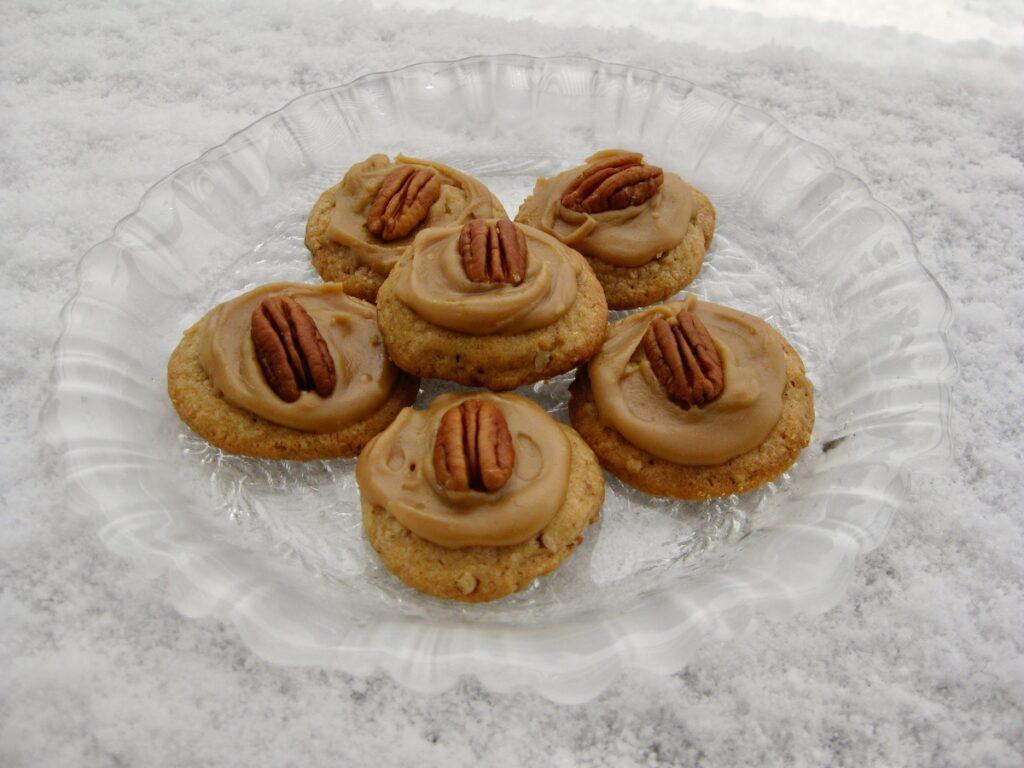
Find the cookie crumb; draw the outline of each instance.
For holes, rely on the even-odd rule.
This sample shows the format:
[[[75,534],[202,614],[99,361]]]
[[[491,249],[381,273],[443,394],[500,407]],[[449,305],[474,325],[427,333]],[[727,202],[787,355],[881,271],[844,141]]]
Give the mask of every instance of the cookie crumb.
[[[839,437],[831,439],[823,443],[822,450],[825,453],[829,452],[846,440],[850,436],[844,435]]]
[[[459,578],[456,583],[461,592],[465,595],[471,594],[476,588],[478,584],[478,581],[475,576],[468,572],[464,572]]]

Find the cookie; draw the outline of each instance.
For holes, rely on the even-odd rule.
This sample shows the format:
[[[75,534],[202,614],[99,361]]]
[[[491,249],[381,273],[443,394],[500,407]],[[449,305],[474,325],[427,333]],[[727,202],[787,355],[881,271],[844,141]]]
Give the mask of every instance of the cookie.
[[[604,349],[592,361],[589,369],[581,369],[570,388],[569,412],[572,424],[595,452],[604,468],[631,486],[650,494],[687,499],[705,499],[746,492],[774,479],[792,465],[809,442],[814,422],[813,389],[798,355],[779,333],[754,317],[730,310],[728,315],[709,318],[709,308],[726,309],[690,298],[686,301],[658,307],[623,319],[611,326],[605,348],[611,347],[609,356],[603,359]],[[724,380],[718,399],[684,411],[664,392],[660,401],[654,393],[666,387],[648,360],[643,342],[653,318],[668,321],[683,307],[704,318],[724,362]],[[625,375],[624,391],[638,412],[650,411],[655,424],[643,422],[628,440],[616,427],[618,417],[610,405],[609,382],[618,375]],[[769,374],[752,384],[742,366],[754,365],[762,342],[772,358]],[[707,426],[707,434],[662,428],[677,407],[681,418],[691,413],[692,424]],[[752,331],[757,332],[752,345],[755,354],[739,359],[730,345],[740,346],[738,339]],[[724,414],[718,426],[712,413],[703,425],[704,415],[719,403]],[[677,450],[690,452],[684,458],[689,464],[671,459],[674,439]],[[762,403],[756,398],[768,391],[772,401]],[[600,394],[595,394],[594,375],[600,376]],[[738,318],[734,337],[726,326]],[[660,429],[663,433],[657,441],[649,434]],[[613,361],[628,358],[623,368]],[[751,435],[745,432],[750,426],[757,427]],[[648,446],[636,445],[648,439]]]
[[[262,458],[304,460],[353,456],[418,396],[419,381],[399,371],[387,359],[376,327],[374,306],[347,296],[338,284],[315,286],[293,283],[279,283],[263,286],[216,307],[186,332],[168,361],[168,394],[179,416],[198,435],[226,452]],[[268,380],[252,334],[253,314],[269,299],[272,309],[294,313],[303,322],[312,321],[322,342],[297,351],[301,355],[322,355],[316,366],[300,365],[300,380],[312,369],[314,381],[289,381],[289,371],[283,373],[277,387],[295,385],[284,401]],[[281,310],[281,300],[286,299],[303,308],[296,313],[293,303]],[[331,381],[321,375],[329,368],[332,372]]]
[[[716,221],[716,212],[706,195],[693,189],[696,211],[688,226],[683,242],[640,267],[618,267],[593,257],[586,257],[604,290],[609,309],[620,310],[647,306],[673,296],[691,283],[702,267],[706,251],[710,248]]]
[[[570,427],[556,422],[533,402],[514,395],[474,393],[438,397],[426,412],[407,409],[391,427],[365,447],[356,468],[361,494],[364,532],[386,568],[412,588],[432,596],[466,602],[483,602],[503,597],[527,587],[536,578],[556,570],[582,541],[584,529],[597,520],[604,496],[603,474],[591,450]],[[454,484],[447,475],[442,483],[433,458],[437,432],[446,414],[474,401],[500,409],[505,415],[515,458],[505,485],[497,491],[446,489]],[[391,476],[386,469],[397,450],[413,468],[397,467]],[[426,538],[435,535],[442,543]]]
[[[473,218],[508,217],[498,199],[479,181],[446,165],[399,155],[392,163],[384,154],[376,154],[352,166],[340,183],[323,192],[314,205],[307,222],[305,240],[314,268],[325,281],[343,283],[350,296],[373,302],[380,287],[392,267],[419,230],[428,227],[460,224]]]
[[[489,235],[484,230],[496,232],[498,223],[490,219],[461,227],[435,228],[421,232],[380,289],[377,305],[380,328],[390,356],[400,368],[414,375],[448,380],[469,386],[484,386],[493,390],[508,390],[565,372],[591,356],[601,344],[608,319],[603,290],[582,256],[545,233],[524,225],[501,222],[513,244],[521,237],[527,256],[517,283],[495,281],[481,273],[471,280],[463,257],[482,256]],[[476,227],[484,245],[462,233]]]
[[[538,179],[533,194],[521,204],[515,220],[540,228],[584,254],[604,288],[609,309],[618,310],[645,306],[673,295],[690,283],[698,273],[713,237],[716,215],[714,207],[707,196],[674,174],[643,162],[641,154],[610,150],[592,155],[585,164],[547,179]]]

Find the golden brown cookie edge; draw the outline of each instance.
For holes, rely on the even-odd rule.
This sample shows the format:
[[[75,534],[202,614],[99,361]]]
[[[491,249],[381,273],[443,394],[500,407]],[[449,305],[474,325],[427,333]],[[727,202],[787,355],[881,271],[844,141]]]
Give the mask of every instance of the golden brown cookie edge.
[[[313,267],[325,282],[339,282],[343,284],[347,295],[373,303],[385,276],[360,263],[348,247],[330,240],[327,233],[335,201],[335,194],[338,184],[321,194],[308,217],[304,241],[310,253]]]

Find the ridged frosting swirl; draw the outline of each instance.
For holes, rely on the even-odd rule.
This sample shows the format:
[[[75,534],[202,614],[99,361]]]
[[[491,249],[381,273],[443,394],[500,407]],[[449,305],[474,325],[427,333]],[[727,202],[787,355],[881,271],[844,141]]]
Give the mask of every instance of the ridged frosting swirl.
[[[475,392],[445,394],[434,399],[426,410],[404,409],[389,427],[366,444],[357,463],[356,476],[362,498],[368,504],[385,508],[406,528],[426,540],[447,548],[474,546],[506,546],[520,543],[540,533],[563,505],[568,489],[572,450],[564,428],[534,402],[518,395]],[[470,398],[490,401],[498,406],[508,425],[516,458],[510,479],[496,492],[446,490],[436,478],[432,456],[441,418],[448,409]]]
[[[422,318],[435,325],[470,335],[517,334],[548,326],[567,312],[577,297],[579,270],[588,268],[580,257],[550,235],[529,226],[518,224],[527,242],[527,261],[525,278],[518,285],[473,282],[466,274],[459,249],[460,227],[440,227],[420,231],[415,238],[408,257],[403,259],[394,277],[396,296]]]
[[[663,253],[676,247],[684,238],[693,213],[694,204],[690,186],[677,174],[665,172],[663,185],[651,198],[638,205],[595,213],[573,210],[561,204],[563,195],[573,182],[590,164],[618,154],[623,150],[606,150],[588,157],[585,164],[568,170],[549,179],[542,178],[537,181],[532,197],[520,215],[521,219],[552,235],[565,244],[586,255],[618,267],[638,267],[651,261]]]
[[[399,154],[392,163],[385,154],[374,154],[364,161],[353,165],[345,175],[335,191],[335,202],[327,232],[328,238],[351,249],[362,264],[386,276],[418,231],[428,227],[460,224],[473,218],[507,217],[500,202],[479,180],[446,165]],[[368,212],[379,189],[388,175],[401,165],[429,169],[440,175],[442,192],[435,203],[431,205],[424,220],[415,231],[404,237],[386,242],[371,234],[365,226]]]
[[[588,373],[600,421],[616,429],[627,441],[664,460],[683,465],[719,465],[760,445],[780,418],[786,381],[786,363],[780,335],[760,318],[720,305],[698,300],[691,294],[682,301],[662,304],[630,316],[611,326],[601,351],[588,363]],[[724,371],[724,388],[719,396],[705,405],[684,410],[670,400],[644,352],[642,340],[650,324],[657,318],[671,319],[683,308],[697,315],[708,330],[719,353]]]
[[[279,425],[310,432],[332,432],[367,417],[389,398],[399,372],[388,358],[377,327],[375,306],[346,295],[340,283],[310,285],[298,283],[273,283],[264,285],[213,308],[203,319],[200,331],[200,365],[220,394],[231,404]],[[295,402],[285,402],[269,386],[258,361],[250,331],[252,311],[266,298],[286,295],[301,305],[315,322],[333,359],[337,381],[331,396],[322,397],[314,391],[303,392]]]

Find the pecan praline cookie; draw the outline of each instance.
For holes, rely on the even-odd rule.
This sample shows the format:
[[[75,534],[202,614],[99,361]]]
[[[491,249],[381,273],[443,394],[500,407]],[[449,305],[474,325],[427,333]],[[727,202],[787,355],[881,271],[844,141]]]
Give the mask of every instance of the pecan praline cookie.
[[[307,222],[305,240],[314,268],[325,281],[343,282],[349,295],[372,302],[392,266],[420,230],[429,227],[461,224],[475,218],[509,218],[499,200],[478,180],[446,165],[399,155],[392,162],[385,154],[376,154],[352,166],[339,183],[323,192],[314,205]]]
[[[604,468],[633,487],[654,495],[691,499],[706,499],[749,491],[773,479],[790,467],[809,443],[814,423],[813,389],[799,356],[780,334],[758,318],[688,296],[684,301],[661,305],[622,319],[611,326],[604,346],[570,386],[570,421],[595,452]]]
[[[393,424],[365,447],[357,464],[364,532],[385,567],[410,587],[429,595],[464,602],[482,602],[504,597],[528,586],[536,578],[553,572],[580,544],[586,527],[597,520],[604,497],[604,478],[593,453],[573,429],[554,420],[535,403],[516,395],[479,392],[444,395],[434,400],[426,411],[404,410]]]
[[[468,386],[484,386],[495,391],[511,389],[568,371],[599,349],[607,323],[607,307],[602,289],[583,257],[554,238],[531,227],[498,220],[478,220],[463,226],[422,230],[381,287],[377,301],[379,325],[390,355],[400,368],[415,375],[449,380]]]
[[[304,460],[355,456],[368,440],[385,428],[418,394],[419,380],[402,373],[388,360],[376,326],[374,306],[346,295],[339,284],[276,283],[262,286],[214,308],[188,330],[169,358],[167,388],[172,403],[182,420],[199,436],[227,452],[262,458]]]
[[[521,205],[515,220],[540,228],[582,253],[590,264],[605,291],[609,309],[618,310],[645,306],[676,294],[697,276],[713,237],[716,218],[715,208],[705,194],[676,175],[644,162],[642,154],[609,149],[589,157],[584,165],[537,181],[533,193]]]

